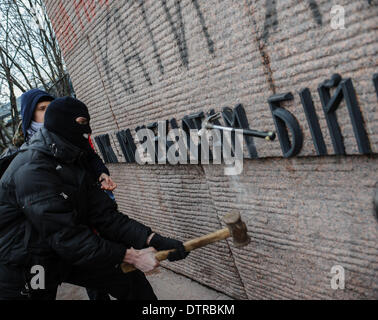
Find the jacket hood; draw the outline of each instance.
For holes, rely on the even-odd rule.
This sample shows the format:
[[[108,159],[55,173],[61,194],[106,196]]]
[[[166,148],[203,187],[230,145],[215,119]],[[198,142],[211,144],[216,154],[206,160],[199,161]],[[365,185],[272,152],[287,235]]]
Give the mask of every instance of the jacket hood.
[[[33,116],[35,110],[38,102],[40,99],[45,97],[54,100],[55,98],[46,92],[42,90],[38,89],[33,89],[24,93],[21,97],[21,106],[22,124],[22,128],[24,136],[25,137],[27,137],[27,130],[29,129]]]
[[[58,159],[64,162],[68,163],[72,163],[79,159],[84,155],[85,151],[77,147],[69,142],[63,138],[50,131],[45,128],[42,128],[26,143],[20,148],[20,151],[32,149],[33,150],[37,150],[45,154]]]

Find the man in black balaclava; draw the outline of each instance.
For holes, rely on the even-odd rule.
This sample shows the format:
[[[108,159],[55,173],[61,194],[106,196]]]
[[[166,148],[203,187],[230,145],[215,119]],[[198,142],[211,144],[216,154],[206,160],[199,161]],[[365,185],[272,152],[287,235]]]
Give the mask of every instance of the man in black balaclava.
[[[58,101],[52,105],[52,109],[48,112],[45,113],[45,121],[44,125],[48,130],[57,134],[78,147],[85,150],[88,157],[91,155],[93,159],[93,153],[89,143],[89,135],[93,132],[89,126],[90,118],[86,105],[80,101],[69,97],[58,99]],[[91,300],[108,300],[109,298],[107,294],[90,288],[86,288],[87,294]],[[85,162],[87,169],[91,170],[93,166],[89,165],[94,162],[88,161]],[[105,168],[108,174],[107,168]]]
[[[159,264],[155,257],[156,250],[177,249],[168,256],[169,261],[184,259],[187,255],[182,242],[156,234],[147,226],[119,212],[115,203],[100,188],[94,179],[88,173],[81,160],[88,145],[88,136],[91,132],[88,111],[84,103],[72,98],[61,98],[52,102],[45,113],[45,127],[38,131],[26,145],[25,143],[0,180],[0,212],[4,212],[0,217],[0,300],[25,299],[55,299],[58,285],[63,282],[103,291],[120,300],[155,300],[156,296],[144,273],[154,270]],[[134,265],[138,270],[125,274],[121,271],[120,264],[124,262]],[[35,266],[38,266],[39,278],[35,279]],[[94,227],[100,235],[93,232]]]
[[[87,108],[85,104],[78,100],[70,97],[66,97],[64,98],[58,99],[50,105],[45,115],[45,121],[44,125],[46,129],[57,134],[76,146],[84,150],[88,149],[90,147],[88,139],[92,131],[89,124],[90,120],[90,116]]]

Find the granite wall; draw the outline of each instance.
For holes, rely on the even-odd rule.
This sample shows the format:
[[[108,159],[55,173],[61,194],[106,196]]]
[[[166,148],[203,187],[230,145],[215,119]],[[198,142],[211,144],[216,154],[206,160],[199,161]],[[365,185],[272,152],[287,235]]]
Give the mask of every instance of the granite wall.
[[[184,261],[163,264],[168,268],[235,298],[248,299],[378,299],[378,225],[373,206],[378,178],[378,127],[377,94],[373,79],[377,71],[378,31],[378,1],[278,0],[151,0],[119,1],[45,0],[77,95],[90,109],[94,137],[107,134],[118,163],[107,165],[119,186],[115,194],[122,212],[149,225],[162,234],[185,240],[211,232],[224,226],[222,216],[232,210],[238,210],[247,224],[252,241],[248,247],[236,250],[231,241],[220,242],[194,252]],[[116,135],[119,131],[129,129],[134,137],[136,127],[175,118],[180,126],[184,117],[198,112],[221,111],[225,107],[233,108],[239,104],[244,108],[250,128],[258,130],[277,130],[268,98],[290,92],[293,98],[279,104],[299,126],[294,133],[289,130],[288,139],[293,143],[293,135],[300,134],[304,145],[287,159],[279,140],[270,143],[262,139],[249,140],[252,153],[245,152],[243,174],[235,176],[225,176],[223,165],[140,165],[126,161]],[[325,112],[318,90],[321,84],[331,87],[329,79],[335,74],[341,75],[330,90],[330,95],[338,94],[338,106]],[[331,289],[332,268],[337,264],[345,269],[345,289]],[[338,123],[339,133],[333,142],[327,119]],[[302,103],[301,96],[309,93],[314,107]],[[344,29],[342,25],[343,12],[345,16]]]

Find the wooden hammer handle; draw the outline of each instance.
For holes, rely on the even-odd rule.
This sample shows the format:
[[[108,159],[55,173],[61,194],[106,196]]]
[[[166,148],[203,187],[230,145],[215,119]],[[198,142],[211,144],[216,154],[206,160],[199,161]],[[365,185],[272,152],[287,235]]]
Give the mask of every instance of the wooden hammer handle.
[[[223,240],[231,236],[230,232],[228,228],[223,229],[219,230],[210,234],[197,238],[188,241],[184,243],[185,251],[189,252],[195,249],[203,247],[207,245],[218,241]],[[158,261],[162,261],[167,259],[169,254],[170,253],[175,251],[175,249],[171,249],[173,250],[169,250],[161,251],[157,252],[155,256]],[[121,263],[121,268],[124,273],[127,273],[136,270],[136,269],[133,265],[125,263]]]

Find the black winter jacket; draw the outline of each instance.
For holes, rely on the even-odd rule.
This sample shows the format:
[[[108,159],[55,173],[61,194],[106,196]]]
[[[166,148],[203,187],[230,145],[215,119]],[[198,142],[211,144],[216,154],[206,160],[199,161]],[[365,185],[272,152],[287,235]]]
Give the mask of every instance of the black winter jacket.
[[[109,171],[99,156],[94,150],[90,148],[87,153],[88,167],[88,168],[94,176],[98,180],[101,174],[104,173],[108,175],[110,175]]]
[[[72,266],[87,268],[113,267],[122,262],[127,248],[132,247],[139,249],[144,248],[148,236],[152,233],[151,229],[117,211],[116,204],[102,191],[84,168],[87,160],[82,151],[58,136],[43,128],[26,144],[21,147],[20,153],[12,162],[0,181],[0,288],[12,277],[5,271],[12,267],[21,268],[39,264],[58,269],[59,265]],[[101,236],[95,235],[91,228],[96,229]]]

